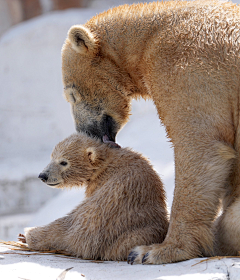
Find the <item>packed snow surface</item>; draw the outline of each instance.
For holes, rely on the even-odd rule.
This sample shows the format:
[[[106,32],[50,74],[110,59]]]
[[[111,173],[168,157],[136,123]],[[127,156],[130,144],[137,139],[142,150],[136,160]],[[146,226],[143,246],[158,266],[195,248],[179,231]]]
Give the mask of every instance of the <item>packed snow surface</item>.
[[[3,244],[0,248],[0,253],[14,253],[3,255],[6,259],[0,259],[0,267],[1,279],[6,280],[15,280],[19,279],[32,280],[80,280],[164,280],[171,280],[175,279],[182,280],[240,280],[240,259],[235,258],[229,259],[219,259],[208,260],[200,258],[178,263],[165,265],[130,265],[125,262],[102,262],[63,257],[55,255],[24,255],[8,250]]]

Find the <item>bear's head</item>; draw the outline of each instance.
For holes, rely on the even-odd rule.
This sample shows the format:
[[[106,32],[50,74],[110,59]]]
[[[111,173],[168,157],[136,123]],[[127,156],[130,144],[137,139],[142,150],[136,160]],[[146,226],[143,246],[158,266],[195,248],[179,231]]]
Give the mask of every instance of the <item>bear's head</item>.
[[[62,73],[64,88],[64,95],[66,99],[71,105],[72,114],[75,122],[76,131],[86,133],[91,136],[99,138],[102,142],[104,137],[110,141],[115,141],[116,134],[124,125],[128,120],[131,108],[131,95],[134,90],[134,85],[129,74],[119,67],[109,52],[106,51],[106,47],[100,40],[96,34],[85,27],[80,25],[75,25],[68,31],[68,36],[62,49]]]
[[[91,138],[86,135],[82,133],[77,133],[70,136],[56,145],[51,155],[51,161],[43,171],[39,174],[39,178],[45,183],[50,186],[56,188],[62,188],[76,186],[80,186],[84,184],[88,184],[90,180],[91,180],[97,176],[99,170],[102,170],[104,165],[105,160],[108,156],[108,152],[111,148],[101,142],[100,140]]]

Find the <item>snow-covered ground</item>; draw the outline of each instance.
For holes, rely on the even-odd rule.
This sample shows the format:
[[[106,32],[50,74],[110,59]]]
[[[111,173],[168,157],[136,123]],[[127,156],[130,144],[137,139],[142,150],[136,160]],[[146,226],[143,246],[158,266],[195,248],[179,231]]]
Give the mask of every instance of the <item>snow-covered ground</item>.
[[[240,259],[235,258],[229,259],[212,260],[196,259],[175,264],[161,265],[129,265],[125,262],[100,262],[77,259],[58,256],[46,255],[20,255],[9,250],[4,246],[0,246],[0,253],[14,253],[3,255],[6,259],[0,259],[0,270],[1,280],[18,280],[16,279],[35,280],[84,280],[171,280],[175,279],[182,280],[240,280]],[[67,271],[63,271],[70,268],[73,268]]]
[[[17,234],[23,231],[23,227],[42,225],[64,215],[73,209],[84,197],[84,190],[59,191],[49,188],[37,179],[38,175],[48,162],[53,148],[58,142],[74,132],[74,127],[69,106],[62,96],[61,67],[61,47],[66,37],[67,31],[71,25],[84,23],[91,17],[108,6],[103,1],[93,1],[91,9],[75,9],[59,12],[55,12],[27,21],[13,28],[0,38],[0,197],[0,239],[16,240]],[[146,266],[138,265],[130,266],[123,262],[111,262],[97,263],[75,259],[71,259],[54,256],[24,255],[18,255],[6,254],[4,259],[0,259],[0,279],[56,279],[63,270],[72,267],[66,274],[65,279],[168,279],[234,279],[240,279],[240,259],[228,259],[208,261],[194,266],[200,259],[193,260],[181,263],[162,266]],[[165,136],[165,130],[160,124],[157,114],[152,102],[142,100],[132,102],[132,115],[130,121],[118,135],[117,142],[124,147],[130,147],[148,157],[163,180],[166,189],[168,200],[168,205],[171,206],[173,196],[174,180],[174,171],[173,152],[168,141]],[[9,252],[5,246],[0,245],[0,252]],[[112,5],[123,2],[112,0]]]

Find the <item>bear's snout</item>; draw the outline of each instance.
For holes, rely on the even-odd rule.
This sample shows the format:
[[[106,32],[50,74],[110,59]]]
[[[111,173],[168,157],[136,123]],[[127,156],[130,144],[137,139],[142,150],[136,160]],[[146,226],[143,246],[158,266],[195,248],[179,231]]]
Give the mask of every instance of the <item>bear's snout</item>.
[[[47,182],[48,178],[48,175],[45,173],[40,173],[38,177],[39,178],[44,182]]]

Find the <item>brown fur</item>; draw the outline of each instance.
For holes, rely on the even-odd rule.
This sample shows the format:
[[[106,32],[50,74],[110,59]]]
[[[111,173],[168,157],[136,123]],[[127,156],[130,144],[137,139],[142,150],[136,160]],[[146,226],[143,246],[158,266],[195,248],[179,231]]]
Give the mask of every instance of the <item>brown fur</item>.
[[[50,163],[41,174],[45,174],[45,182],[49,185],[55,184],[56,188],[68,188],[74,186],[86,185],[86,198],[79,206],[66,216],[55,221],[46,226],[26,229],[26,241],[31,249],[37,250],[54,249],[67,251],[72,255],[84,258],[111,260],[125,260],[132,247],[145,244],[149,245],[159,240],[163,241],[167,232],[168,222],[164,190],[160,179],[147,160],[139,154],[128,149],[113,149],[97,140],[89,138],[83,134],[73,134],[56,146],[52,154]]]
[[[210,1],[172,1],[174,2],[127,5],[115,8],[94,17],[83,26],[75,26],[73,30],[88,30],[89,36],[84,45],[75,43],[80,39],[67,38],[62,50],[62,67],[66,98],[71,104],[77,130],[102,138],[106,134],[114,141],[117,133],[128,120],[131,98],[153,98],[160,118],[173,144],[175,156],[175,177],[176,183],[169,230],[164,243],[136,248],[130,262],[142,262],[142,257],[148,253],[144,259],[146,263],[158,264],[184,260],[200,256],[204,252],[209,255],[213,255],[214,241],[212,228],[219,209],[223,204],[223,216],[216,224],[215,232],[220,228],[223,238],[216,237],[217,248],[223,248],[222,252],[233,254],[240,250],[239,238],[240,234],[239,223],[234,227],[228,219],[228,210],[233,212],[240,196],[239,156],[240,142],[239,115],[240,23],[240,7],[230,2]],[[228,233],[232,225],[234,229],[234,235]],[[235,242],[228,242],[231,237]]]

